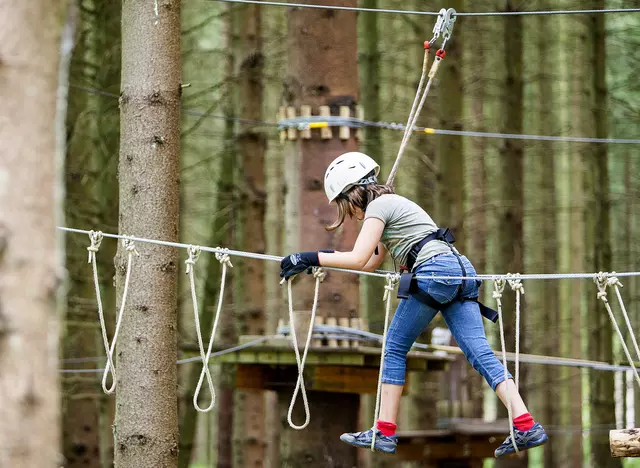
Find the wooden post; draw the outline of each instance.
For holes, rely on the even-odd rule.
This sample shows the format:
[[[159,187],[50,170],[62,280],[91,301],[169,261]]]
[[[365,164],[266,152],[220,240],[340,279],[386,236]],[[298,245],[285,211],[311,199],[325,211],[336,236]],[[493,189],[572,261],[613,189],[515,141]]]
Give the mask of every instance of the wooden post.
[[[609,433],[610,446],[611,456],[616,458],[625,457],[640,457],[640,429],[626,429],[624,430],[611,430]]]
[[[300,108],[300,113],[302,117],[311,117],[311,106],[307,105],[301,105]],[[306,130],[301,130],[300,134],[302,139],[310,139],[311,137],[311,130],[309,129],[304,129]]]

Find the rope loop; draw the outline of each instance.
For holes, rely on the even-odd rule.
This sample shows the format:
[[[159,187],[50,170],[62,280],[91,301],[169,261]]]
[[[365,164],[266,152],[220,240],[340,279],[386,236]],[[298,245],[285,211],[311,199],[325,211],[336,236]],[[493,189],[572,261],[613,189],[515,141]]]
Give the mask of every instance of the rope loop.
[[[376,421],[379,415],[381,395],[381,388],[387,337],[389,317],[390,313],[390,307],[392,300],[392,294],[400,280],[400,275],[397,273],[388,273],[386,276],[386,281],[385,290],[383,298],[383,302],[385,302],[385,317],[381,351],[380,365],[376,397],[376,401],[374,413],[374,419],[372,429],[373,434],[371,444],[371,451],[375,451],[376,429]]]
[[[216,395],[212,377],[209,368],[209,362],[223,304],[227,272],[227,268],[232,266],[229,256],[226,249],[220,249],[221,252],[215,252],[215,258],[222,264],[220,294],[219,292],[218,302],[210,337],[207,349],[205,353],[200,326],[200,321],[194,275],[194,266],[198,259],[201,248],[193,245],[188,248],[189,258],[185,261],[187,273],[189,276],[196,332],[202,364],[202,368],[198,382],[193,397],[193,404],[196,411],[204,413],[209,411],[214,408],[216,400]],[[205,377],[211,396],[211,401],[205,409],[199,406],[198,399]]]
[[[310,421],[310,412],[304,380],[304,367],[310,345],[313,332],[313,327],[318,306],[319,290],[320,283],[325,279],[326,274],[321,267],[315,267],[311,269],[315,280],[314,298],[313,302],[308,330],[302,356],[300,354],[294,320],[292,293],[292,285],[293,277],[287,281],[288,308],[290,325],[290,330],[298,371],[298,376],[290,404],[288,409],[287,418],[289,426],[293,429],[297,430],[301,430],[307,427]],[[296,425],[292,419],[294,407],[297,399],[298,393],[301,393],[305,414],[305,421],[300,425]],[[284,277],[280,284],[285,281]]]
[[[596,284],[598,289],[597,298],[608,304],[607,293],[607,289],[609,285],[609,273],[601,271],[595,275],[594,280]]]

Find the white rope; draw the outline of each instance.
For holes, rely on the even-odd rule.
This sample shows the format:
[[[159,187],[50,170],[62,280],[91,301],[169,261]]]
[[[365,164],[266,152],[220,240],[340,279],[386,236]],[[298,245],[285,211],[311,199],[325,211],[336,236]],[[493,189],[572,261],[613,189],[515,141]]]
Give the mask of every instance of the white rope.
[[[210,411],[215,405],[216,394],[209,368],[209,363],[215,336],[224,299],[227,271],[227,267],[233,267],[228,254],[222,253],[216,253],[215,258],[222,264],[221,283],[217,308],[207,350],[205,355],[200,326],[200,321],[194,275],[195,266],[200,254],[201,248],[197,246],[190,246],[188,250],[189,258],[185,261],[186,267],[186,273],[189,277],[197,339],[202,363],[203,367],[193,396],[193,403],[194,407],[197,411],[202,413]],[[211,397],[210,405],[205,408],[201,408],[198,403],[199,394],[205,377],[206,377]]]
[[[638,371],[632,358],[616,319],[613,313],[607,298],[607,288],[611,286],[616,286],[616,290],[619,295],[618,286],[622,286],[618,279],[614,273],[599,272],[594,278],[594,282],[596,283],[598,290],[597,297],[603,302],[608,313],[611,321],[616,331],[625,354],[634,373],[634,375],[639,386],[640,386],[640,378]],[[640,360],[640,353],[637,344],[633,335],[633,331],[629,322],[627,314],[623,304],[621,296],[619,296],[619,300],[622,308],[623,308],[626,321]]]
[[[498,309],[499,325],[502,352],[502,356],[504,375],[504,379],[506,390],[507,409],[509,421],[509,426],[511,441],[514,448],[515,452],[519,452],[515,439],[513,425],[513,417],[509,392],[508,373],[507,368],[506,351],[505,336],[502,311],[502,296],[506,283],[503,278],[496,278],[494,281],[494,287],[493,298],[496,299]]]
[[[413,133],[413,129],[416,123],[425,102],[434,78],[437,73],[442,56],[436,56],[429,72],[429,78],[416,110],[415,106],[425,78],[427,66],[429,49],[425,49],[425,55],[422,73],[418,89],[416,95],[405,130],[404,135],[396,159],[388,177],[386,184],[392,186],[396,175],[400,162],[410,138]]]
[[[376,436],[376,422],[379,416],[381,393],[382,377],[383,373],[384,357],[385,352],[389,318],[390,312],[390,307],[392,300],[392,294],[400,279],[400,274],[388,274],[386,278],[387,283],[385,286],[385,290],[383,300],[386,304],[384,328],[382,340],[379,375],[377,388],[376,399],[374,414],[374,419],[372,429],[372,434],[371,451],[374,451]]]
[[[292,296],[292,284],[293,278],[287,281],[288,303],[290,326],[291,333],[298,371],[298,376],[288,411],[287,418],[290,427],[296,430],[301,430],[307,427],[310,421],[310,411],[304,383],[304,367],[312,337],[318,302],[319,290],[319,285],[324,279],[326,275],[322,268],[313,267],[313,275],[315,279],[315,287],[314,296],[309,326],[302,356],[300,356],[295,328],[294,320]],[[292,415],[298,393],[301,392],[305,413],[305,420],[303,424],[298,426],[292,421]]]
[[[516,294],[516,308],[515,313],[516,317],[515,334],[515,384],[517,390],[519,387],[519,359],[520,337],[520,317],[521,299],[521,295],[524,295],[524,288],[519,274],[517,273],[513,275],[507,275],[509,285]]]
[[[127,265],[122,299],[120,308],[116,322],[113,338],[110,344],[107,335],[100,289],[97,267],[96,255],[98,251],[103,237],[103,233],[99,231],[90,231],[89,235],[91,244],[88,248],[88,263],[92,264],[93,277],[103,342],[107,358],[107,362],[105,366],[101,383],[103,391],[107,394],[112,394],[115,390],[117,383],[116,369],[113,361],[113,357],[125,307],[127,298],[133,259],[133,255],[139,256],[134,243],[130,238],[123,237],[123,244],[127,253]],[[110,372],[112,379],[111,386],[107,387],[107,380]]]

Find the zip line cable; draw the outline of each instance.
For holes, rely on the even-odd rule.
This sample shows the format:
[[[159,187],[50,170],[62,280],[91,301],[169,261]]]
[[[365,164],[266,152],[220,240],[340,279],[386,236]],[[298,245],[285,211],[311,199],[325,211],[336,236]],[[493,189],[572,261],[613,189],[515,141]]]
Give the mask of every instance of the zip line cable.
[[[279,122],[273,122],[261,120],[254,120],[203,112],[191,109],[183,109],[182,112],[187,115],[229,121],[234,121],[243,124],[278,128],[282,129],[291,128],[302,130],[309,128],[325,128],[331,126],[348,126],[354,128],[372,127],[400,131],[406,130],[404,124],[375,121],[354,118],[323,116],[300,117],[293,119],[286,119]],[[640,139],[580,137],[547,135],[513,134],[494,132],[483,132],[473,131],[436,129],[428,127],[414,127],[415,132],[431,135],[446,135],[500,139],[508,139],[563,142],[592,143],[621,144],[640,144]],[[93,88],[71,84],[70,86],[88,93],[114,98],[118,98],[117,94]]]
[[[226,254],[233,256],[280,262],[284,258],[280,256],[264,254],[220,248],[215,248],[203,246],[199,246],[200,250],[213,253]],[[588,279],[593,280],[599,273],[558,273],[554,274],[519,274],[520,280],[545,280],[568,279]],[[194,245],[182,243],[165,241],[126,235],[102,233],[102,237],[118,239],[129,239],[132,241],[188,249]],[[508,279],[508,274],[481,274],[472,277],[466,276],[434,276],[422,277],[417,274],[416,278],[421,279],[436,279],[449,280],[453,279],[468,280],[482,280],[493,281],[500,278]],[[373,272],[369,272],[357,270],[327,267],[323,267],[323,269],[376,277],[385,278],[390,274],[395,274],[395,272],[380,270]],[[73,228],[58,226],[57,229],[67,232],[83,234],[89,235],[91,231]],[[640,276],[640,271],[636,272],[616,272],[616,277],[630,277]]]
[[[377,9],[357,7],[338,6],[318,4],[305,4],[285,2],[264,1],[254,0],[212,0],[214,1],[226,3],[251,4],[273,6],[302,8],[336,10],[379,13],[391,14],[410,15],[436,16],[440,13],[434,11],[403,10],[393,9]],[[619,13],[625,13],[640,12],[640,8],[618,8],[616,9],[565,10],[518,11],[492,12],[457,12],[456,16],[464,17],[491,16],[520,16],[543,15],[596,14]]]

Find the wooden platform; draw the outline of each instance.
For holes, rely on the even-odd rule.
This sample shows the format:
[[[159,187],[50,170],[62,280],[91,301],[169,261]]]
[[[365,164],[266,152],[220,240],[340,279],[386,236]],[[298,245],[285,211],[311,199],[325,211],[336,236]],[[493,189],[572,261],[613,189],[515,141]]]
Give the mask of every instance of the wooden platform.
[[[494,457],[494,451],[504,440],[509,435],[508,420],[489,422],[478,420],[460,419],[450,421],[447,426],[439,429],[398,432],[398,447],[396,455],[399,461],[427,461],[433,463],[437,466],[449,466],[464,467],[481,466],[481,460]]]
[[[310,391],[368,394],[375,394],[377,386],[380,357],[380,348],[360,346],[354,348],[310,347],[305,366],[305,387]],[[216,363],[237,363],[236,378],[236,387],[243,389],[258,389],[279,390],[295,386],[298,373],[294,350],[289,338],[284,337],[267,340],[259,345],[214,358]],[[408,379],[413,371],[429,372],[446,370],[453,357],[440,355],[429,352],[421,352],[411,351],[407,358]],[[239,340],[241,344],[253,341],[260,337],[254,336],[242,336]]]

